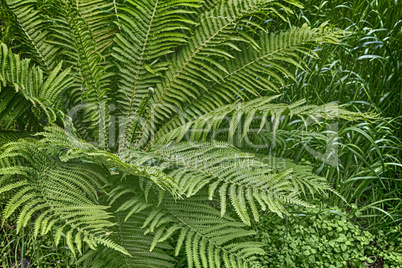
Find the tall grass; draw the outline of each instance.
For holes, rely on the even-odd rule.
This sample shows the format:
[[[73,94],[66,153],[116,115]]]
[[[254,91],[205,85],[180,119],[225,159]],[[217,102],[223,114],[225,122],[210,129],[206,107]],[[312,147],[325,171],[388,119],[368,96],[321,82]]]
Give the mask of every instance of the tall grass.
[[[30,223],[18,233],[17,233],[15,224],[14,223],[16,219],[12,219],[3,223],[0,215],[0,218],[0,246],[0,268],[35,267],[58,267],[62,268],[71,267],[75,267],[71,252],[63,239],[60,244],[56,247],[53,236],[49,234],[35,238],[34,233],[35,227],[34,222]],[[4,206],[0,206],[0,211],[3,211]],[[2,204],[5,204],[4,199]]]
[[[402,69],[400,58],[402,54],[402,1],[365,0],[355,1],[334,0],[334,1],[313,0],[304,2],[305,8],[297,11],[297,16],[287,23],[294,25],[306,23],[316,26],[326,21],[350,32],[338,47],[321,46],[317,50],[321,60],[309,59],[309,71],[295,71],[297,81],[286,88],[282,101],[290,102],[304,98],[314,105],[336,101],[353,110],[378,113],[382,119],[367,123],[348,122],[338,126],[337,135],[332,141],[337,147],[339,160],[336,168],[317,160],[307,151],[307,147],[324,152],[327,140],[309,138],[289,144],[292,148],[285,153],[299,161],[309,161],[313,163],[316,173],[327,177],[339,193],[350,203],[357,203],[362,214],[356,221],[363,227],[373,232],[380,228],[394,237],[400,236],[402,225],[402,179],[401,175],[402,145]],[[334,194],[329,201],[334,205],[341,205],[344,201]],[[278,29],[284,25],[277,25]]]
[[[398,130],[395,134],[401,137],[401,127],[402,119],[401,115],[402,93],[402,68],[400,60],[402,53],[402,1],[396,0],[392,1],[372,0],[347,1],[338,0],[332,1],[314,0],[305,2],[305,10],[300,10],[296,16],[291,18],[290,24],[299,25],[306,22],[316,26],[327,20],[337,27],[351,32],[343,41],[343,45],[337,47],[329,46],[320,48],[319,54],[322,59],[318,61],[310,60],[311,73],[301,72],[297,73],[298,85],[290,88],[287,92],[289,97],[296,98],[301,96],[317,102],[339,101],[341,103],[351,103],[362,109],[374,108],[384,116],[397,118],[393,126]]]

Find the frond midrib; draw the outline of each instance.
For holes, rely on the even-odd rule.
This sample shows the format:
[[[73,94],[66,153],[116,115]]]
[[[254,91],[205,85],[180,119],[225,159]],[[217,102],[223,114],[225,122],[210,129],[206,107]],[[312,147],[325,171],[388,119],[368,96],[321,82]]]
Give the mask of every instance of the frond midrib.
[[[129,110],[128,111],[127,118],[128,118],[132,115],[133,111],[136,90],[139,80],[141,70],[143,67],[143,61],[145,53],[146,48],[148,44],[148,41],[150,34],[154,18],[156,14],[157,8],[160,0],[156,0],[153,12],[151,17],[150,20],[145,38],[144,44],[143,44],[141,52],[139,61],[137,65],[136,75],[135,78],[135,82],[133,86],[132,93],[130,100]]]
[[[116,214],[115,216],[117,223],[119,238],[122,247],[125,248],[125,240],[123,239],[123,235],[121,226],[120,213],[118,212],[114,213]],[[128,268],[129,266],[130,268],[130,262],[128,258],[130,258],[125,254],[123,254],[124,261]]]

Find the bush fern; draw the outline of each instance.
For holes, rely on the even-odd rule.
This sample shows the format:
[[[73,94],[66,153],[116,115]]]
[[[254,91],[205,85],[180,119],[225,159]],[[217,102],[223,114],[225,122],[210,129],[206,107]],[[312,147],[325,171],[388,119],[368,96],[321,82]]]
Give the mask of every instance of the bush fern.
[[[331,189],[326,180],[313,174],[308,166],[301,166],[284,160],[266,161],[260,156],[228,143],[235,136],[245,137],[252,128],[272,124],[272,135],[281,135],[279,127],[287,117],[298,117],[304,122],[313,119],[316,124],[322,124],[321,118],[355,120],[370,116],[344,110],[332,104],[320,106],[306,105],[303,100],[292,104],[279,104],[274,102],[288,79],[294,79],[287,66],[308,68],[301,56],[316,56],[312,45],[319,43],[336,43],[343,32],[323,24],[316,29],[305,26],[278,33],[268,33],[265,21],[270,18],[285,19],[299,3],[292,0],[210,0],[81,1],[59,0],[43,1],[9,0],[3,5],[15,15],[6,22],[19,28],[14,37],[20,41],[20,47],[10,48],[2,42],[0,58],[0,114],[1,130],[0,193],[9,197],[2,216],[3,223],[13,213],[17,215],[17,230],[34,221],[35,235],[53,232],[57,243],[63,234],[70,251],[81,256],[79,262],[88,267],[173,267],[176,261],[173,257],[185,252],[188,267],[245,267],[258,266],[260,255],[264,255],[261,244],[250,240],[253,231],[248,228],[266,209],[281,215],[287,214],[286,203],[312,206],[302,198],[315,193],[324,194]],[[218,136],[213,142],[217,128],[227,126],[228,135]],[[182,138],[190,132],[186,142]],[[263,118],[256,123],[255,116]],[[26,58],[21,59],[13,50]]]

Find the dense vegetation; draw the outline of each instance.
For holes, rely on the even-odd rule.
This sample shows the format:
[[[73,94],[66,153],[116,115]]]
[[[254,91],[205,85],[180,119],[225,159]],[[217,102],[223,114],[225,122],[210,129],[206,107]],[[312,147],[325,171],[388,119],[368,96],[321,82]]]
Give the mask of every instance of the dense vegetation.
[[[402,2],[373,0],[335,1],[314,0],[298,2],[290,0],[153,0],[135,1],[1,0],[0,93],[0,267],[368,267],[402,267],[402,180],[400,176],[402,153],[402,75],[400,63],[402,34]]]

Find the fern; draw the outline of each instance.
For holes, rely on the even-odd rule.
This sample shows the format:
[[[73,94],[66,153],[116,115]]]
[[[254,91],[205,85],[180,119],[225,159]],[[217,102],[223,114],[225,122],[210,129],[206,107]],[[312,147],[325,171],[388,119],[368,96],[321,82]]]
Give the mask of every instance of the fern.
[[[82,135],[89,140],[97,140],[100,147],[107,147],[105,139],[109,124],[109,113],[107,100],[110,89],[110,81],[113,74],[107,72],[111,68],[111,64],[105,62],[106,52],[110,53],[109,48],[112,44],[114,35],[118,29],[113,23],[117,19],[114,13],[110,13],[115,10],[115,2],[95,0],[97,1],[54,1],[53,7],[54,11],[50,18],[53,23],[48,27],[51,31],[48,42],[61,49],[59,55],[72,70],[75,75],[75,80],[67,92],[68,100],[65,106],[68,109],[78,109],[73,113],[76,118],[76,126]],[[77,123],[80,121],[84,122],[84,125]]]
[[[174,250],[176,257],[183,250],[186,254],[188,267],[220,267],[221,264],[227,267],[258,267],[258,256],[265,254],[261,248],[262,244],[257,242],[245,242],[244,239],[248,236],[255,235],[254,231],[244,229],[245,225],[237,222],[233,219],[227,216],[222,218],[219,212],[214,207],[210,206],[206,195],[202,193],[191,198],[181,201],[177,201],[167,196],[163,202],[153,206],[148,203],[144,203],[143,199],[139,198],[131,205],[137,207],[135,214],[143,217],[141,229],[146,237],[151,234],[148,248],[150,252],[154,252],[156,246],[162,245],[166,241],[173,239],[177,241]],[[128,209],[126,203],[122,202],[122,206],[118,209],[123,211]],[[130,219],[136,217],[130,216]]]
[[[154,86],[157,81],[155,77],[166,68],[166,64],[162,63],[155,63],[154,60],[163,55],[173,52],[172,48],[185,43],[188,36],[180,31],[189,30],[190,25],[195,23],[187,19],[183,16],[188,12],[183,8],[196,6],[202,1],[198,0],[187,1],[167,0],[155,0],[145,4],[128,1],[127,5],[121,8],[120,17],[120,27],[122,31],[116,37],[117,46],[113,55],[118,61],[119,70],[121,74],[121,78],[119,90],[119,97],[118,101],[121,112],[126,116],[127,120],[124,133],[128,143],[132,142],[133,138],[133,129],[135,110],[139,107],[141,99],[148,94],[148,88]]]
[[[258,256],[265,254],[261,248],[262,244],[257,242],[252,242],[236,241],[254,235],[255,231],[249,231],[242,229],[243,225],[238,223],[232,219],[227,217],[221,218],[218,211],[206,203],[207,197],[201,195],[182,201],[176,202],[172,199],[164,201],[160,208],[155,210],[150,213],[143,226],[148,231],[154,232],[155,234],[151,248],[158,242],[164,241],[177,233],[178,237],[175,249],[175,255],[177,255],[183,247],[186,253],[188,267],[218,267],[222,265],[229,267],[254,267],[258,266]]]
[[[227,105],[217,108],[210,113],[206,113],[194,120],[190,120],[184,125],[177,125],[176,128],[166,127],[162,130],[167,134],[158,139],[158,142],[170,141],[176,139],[178,143],[187,133],[190,129],[191,133],[188,139],[195,140],[206,140],[210,132],[215,133],[223,123],[227,121],[228,127],[228,139],[232,138],[242,121],[244,122],[242,126],[242,138],[249,133],[250,127],[255,121],[259,121],[258,128],[259,133],[267,123],[273,124],[271,130],[274,136],[280,124],[284,119],[283,117],[287,116],[291,119],[295,117],[303,122],[304,126],[312,125],[308,121],[316,123],[321,123],[322,119],[330,120],[340,118],[348,120],[359,120],[363,118],[375,118],[375,115],[357,113],[348,111],[339,107],[336,103],[332,103],[319,106],[315,105],[305,105],[306,101],[302,100],[289,105],[283,104],[275,104],[271,101],[280,96],[274,96],[272,97],[262,97],[246,102]]]
[[[291,203],[306,206],[310,205],[298,198],[298,191],[308,189],[313,193],[331,189],[322,178],[313,175],[307,176],[305,170],[298,169],[294,170],[289,168],[278,174],[280,163],[270,165],[261,161],[252,154],[244,153],[224,143],[215,143],[193,144],[182,143],[177,145],[162,147],[161,149],[145,153],[140,153],[128,151],[128,162],[138,165],[157,162],[159,166],[164,167],[164,171],[175,180],[181,192],[188,197],[192,196],[207,186],[210,200],[219,193],[221,210],[221,216],[225,215],[228,201],[229,199],[236,212],[245,224],[251,225],[249,214],[250,210],[255,220],[258,221],[259,215],[257,204],[264,210],[268,209],[281,215],[286,212],[283,203]],[[298,174],[301,170],[304,173]]]
[[[109,221],[111,215],[106,211],[107,207],[98,204],[97,190],[100,186],[100,182],[106,180],[104,169],[91,165],[80,163],[63,163],[55,158],[55,152],[48,148],[44,148],[36,143],[34,139],[14,143],[10,143],[3,147],[1,154],[1,161],[13,165],[0,168],[1,181],[0,186],[0,193],[13,191],[12,198],[8,201],[3,213],[3,221],[18,209],[17,232],[29,222],[36,213],[40,212],[40,216],[35,218],[35,236],[47,234],[51,229],[55,229],[55,241],[57,246],[61,238],[63,232],[65,232],[66,242],[73,254],[76,250],[81,253],[82,242],[86,242],[93,249],[99,244],[112,248],[123,253],[128,254],[124,248],[110,240],[108,229],[114,224]]]
[[[176,106],[181,112],[183,109],[182,102],[190,102],[200,96],[203,91],[207,91],[207,86],[204,82],[216,82],[222,79],[228,72],[218,59],[229,59],[234,57],[227,51],[229,47],[239,51],[238,43],[247,43],[255,49],[258,49],[258,44],[249,36],[244,32],[237,30],[249,22],[243,18],[256,14],[262,14],[269,11],[277,13],[277,6],[287,9],[277,1],[263,0],[254,0],[252,1],[222,1],[213,9],[203,15],[198,26],[194,30],[192,38],[186,46],[178,53],[173,55],[172,59],[175,63],[166,72],[165,79],[157,85],[155,92],[154,98],[150,100],[150,107],[152,107],[146,116],[144,126],[141,132],[143,139],[136,143],[140,145],[146,141],[152,132],[152,126],[149,124],[151,119],[157,122],[170,117],[176,110]]]
[[[138,181],[139,178],[147,178],[161,188],[165,190],[170,191],[173,195],[177,195],[177,186],[173,179],[162,172],[159,167],[153,167],[136,165],[132,163],[128,163],[118,155],[102,150],[100,150],[90,144],[78,139],[75,133],[70,132],[68,133],[63,129],[56,127],[47,127],[44,129],[48,132],[40,132],[36,134],[44,137],[41,142],[45,143],[52,143],[59,151],[59,157],[62,161],[79,160],[85,159],[86,161],[95,163],[107,167],[112,171],[113,170],[124,172],[127,175],[134,175]]]
[[[15,35],[20,44],[17,48],[2,43],[0,54],[0,194],[8,198],[2,217],[3,221],[15,215],[18,232],[32,220],[36,236],[52,232],[57,245],[62,236],[80,266],[91,267],[176,267],[184,258],[188,267],[257,267],[264,252],[260,243],[254,241],[253,223],[268,211],[284,216],[288,205],[313,206],[315,196],[324,196],[329,192],[336,193],[326,179],[315,175],[311,167],[270,155],[275,142],[285,144],[289,135],[301,136],[302,128],[309,124],[317,128],[308,134],[321,139],[320,127],[334,120],[372,120],[375,115],[347,111],[333,103],[322,105],[309,105],[303,100],[288,104],[280,103],[279,95],[294,77],[287,67],[309,69],[303,58],[317,57],[314,46],[324,43],[337,43],[345,32],[323,24],[315,28],[304,26],[280,32],[269,32],[266,20],[273,17],[285,20],[300,3],[292,0],[148,0],[141,1],[73,0],[8,0],[4,7],[11,15],[5,21],[7,27],[18,29]],[[226,142],[247,137],[256,143],[270,142],[270,148],[266,155],[257,154],[255,149]],[[20,51],[24,58],[11,52]]]
[[[207,90],[204,90],[196,102],[187,108],[191,109],[191,116],[198,114],[200,112],[208,112],[220,105],[233,102],[236,98],[247,99],[251,96],[259,96],[265,91],[280,92],[280,88],[286,86],[285,78],[294,79],[293,75],[283,66],[284,64],[293,65],[302,69],[307,67],[305,62],[301,59],[301,55],[317,56],[315,52],[305,45],[322,42],[335,43],[343,32],[326,27],[326,23],[317,28],[311,28],[304,24],[301,28],[294,27],[285,32],[277,33],[262,33],[257,44],[261,48],[257,50],[251,49],[244,44],[239,46],[239,50],[235,50],[232,55],[233,57],[230,61],[226,61],[224,66],[227,73],[222,77],[221,81],[217,81],[208,85]]]
[[[92,33],[96,43],[97,51],[103,55],[107,56],[106,52],[110,52],[108,50],[112,45],[114,41],[114,36],[118,31],[118,27],[113,23],[118,20],[117,5],[116,1],[98,0],[92,0],[90,1],[78,1],[77,5],[80,12],[81,17],[85,20]]]
[[[72,78],[70,75],[70,69],[61,70],[63,63],[59,63],[44,80],[44,74],[41,68],[30,65],[30,59],[21,60],[19,56],[12,53],[5,44],[1,43],[0,60],[1,71],[0,72],[0,98],[1,102],[0,107],[0,120],[3,129],[9,129],[17,124],[18,129],[23,130],[31,125],[37,124],[43,115],[48,122],[53,122],[60,117],[60,113],[58,109],[58,101],[62,93],[72,82]]]
[[[59,52],[60,48],[53,45],[48,42],[50,33],[51,32],[47,29],[49,26],[41,11],[37,8],[40,2],[31,0],[6,0],[8,8],[13,12],[16,24],[21,33],[15,36],[22,42],[29,53],[41,67],[49,73],[58,63],[57,55]]]
[[[173,249],[168,243],[160,243],[150,251],[151,244],[153,239],[151,235],[144,236],[144,230],[140,228],[147,217],[147,211],[143,211],[132,216],[127,220],[124,220],[127,215],[127,211],[116,212],[116,217],[115,217],[117,224],[113,229],[114,230],[112,238],[127,249],[131,256],[125,255],[119,252],[104,247],[100,248],[95,251],[91,251],[81,257],[77,263],[85,267],[98,268],[105,267],[128,267],[126,268],[136,267],[140,268],[145,267],[164,267],[162,268],[174,267],[175,260],[165,252]]]
[[[186,103],[183,108],[175,102],[180,112],[169,111],[173,112],[168,123],[158,130],[155,136],[148,143],[154,142],[154,138],[159,136],[162,131],[166,133],[186,121],[185,118],[197,117],[201,114],[211,112],[220,107],[226,104],[235,102],[239,99],[248,99],[252,96],[260,96],[261,90],[270,91],[279,91],[280,86],[285,86],[283,76],[294,78],[279,62],[284,62],[304,69],[305,64],[297,52],[304,54],[315,55],[315,52],[306,46],[315,42],[335,42],[343,32],[329,29],[324,24],[317,28],[312,29],[305,25],[301,28],[295,27],[288,31],[278,34],[261,34],[259,42],[255,45],[261,48],[256,50],[249,47],[243,44],[236,48],[230,59],[222,68],[226,73],[220,76],[218,80],[212,81],[202,87],[200,91],[197,95],[193,95],[194,99],[190,103]]]

